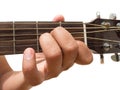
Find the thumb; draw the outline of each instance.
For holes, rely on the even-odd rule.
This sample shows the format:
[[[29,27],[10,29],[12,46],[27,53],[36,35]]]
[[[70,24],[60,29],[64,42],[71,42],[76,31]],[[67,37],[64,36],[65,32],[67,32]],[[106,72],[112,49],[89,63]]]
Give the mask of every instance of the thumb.
[[[35,51],[31,48],[27,48],[24,52],[23,58],[23,62],[22,69],[25,79],[29,84],[33,86],[38,84],[42,83],[43,79],[44,79],[42,75],[37,69],[36,62]]]

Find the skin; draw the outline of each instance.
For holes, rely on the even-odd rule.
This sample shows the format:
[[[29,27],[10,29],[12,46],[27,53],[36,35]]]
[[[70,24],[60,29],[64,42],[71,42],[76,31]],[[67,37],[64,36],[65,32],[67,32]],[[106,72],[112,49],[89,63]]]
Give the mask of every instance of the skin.
[[[67,30],[66,30],[62,27],[57,27],[54,29],[49,33],[45,33],[41,35],[39,39],[40,45],[43,51],[42,53],[35,53],[35,51],[31,48],[26,48],[23,54],[23,58],[22,71],[13,71],[7,62],[4,56],[0,56],[0,90],[27,90],[36,85],[40,84],[44,81],[58,76],[61,72],[66,70],[70,68],[74,63],[76,63],[84,65],[89,64],[91,63],[93,58],[92,55],[91,51],[89,49],[84,43],[80,41],[76,41]],[[54,17],[53,21],[55,22],[64,21],[64,17],[61,15],[57,15],[59,16]]]

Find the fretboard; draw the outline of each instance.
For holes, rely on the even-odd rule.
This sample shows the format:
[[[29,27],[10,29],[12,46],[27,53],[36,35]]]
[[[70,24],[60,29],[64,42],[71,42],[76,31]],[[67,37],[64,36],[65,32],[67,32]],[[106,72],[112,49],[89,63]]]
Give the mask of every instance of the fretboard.
[[[39,40],[38,40],[41,34],[46,32],[50,32],[52,30],[56,27],[61,26],[65,28],[72,34],[75,39],[84,41],[84,37],[83,28],[84,26],[82,22],[0,22],[0,55],[13,54],[19,54],[23,53],[24,49],[29,47],[33,48],[36,52],[40,52],[42,51],[39,43]]]

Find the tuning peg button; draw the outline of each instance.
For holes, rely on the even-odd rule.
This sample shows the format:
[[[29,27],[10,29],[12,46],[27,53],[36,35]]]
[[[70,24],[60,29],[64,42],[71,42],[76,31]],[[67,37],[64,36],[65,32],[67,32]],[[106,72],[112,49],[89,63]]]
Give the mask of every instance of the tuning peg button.
[[[120,61],[120,55],[117,53],[114,54],[116,55],[112,55],[111,58],[112,60],[117,62]]]
[[[116,18],[117,18],[115,13],[111,13],[109,16],[109,19],[116,20]]]
[[[120,43],[117,43],[119,44],[115,45],[116,48],[120,49]]]
[[[103,46],[104,51],[109,51],[112,47],[113,46],[109,43],[104,43]]]
[[[96,15],[97,18],[100,18],[100,12],[97,12]]]
[[[104,64],[104,55],[102,54],[100,54],[100,63],[103,64]]]

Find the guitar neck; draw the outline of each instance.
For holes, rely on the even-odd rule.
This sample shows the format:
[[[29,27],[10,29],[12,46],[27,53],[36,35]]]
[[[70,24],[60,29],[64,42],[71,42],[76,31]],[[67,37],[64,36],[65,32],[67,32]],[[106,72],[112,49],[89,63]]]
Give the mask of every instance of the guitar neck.
[[[39,37],[42,33],[49,32],[55,28],[56,27],[61,26],[65,28],[72,34],[75,39],[84,41],[84,39],[83,26],[84,26],[82,22],[0,22],[0,55],[13,54],[19,54],[24,53],[22,52],[26,49],[24,48],[32,47],[36,52],[40,52],[42,51],[40,46],[39,43]]]
[[[96,52],[101,54],[106,53],[119,53],[120,51],[120,21],[104,19],[103,19],[98,18],[93,21],[89,23],[75,22],[37,22],[28,21],[22,22],[0,22],[0,55],[13,54],[19,54],[23,53],[24,50],[29,47],[33,48],[36,52],[40,52],[42,51],[39,43],[39,38],[42,33],[49,32],[55,28],[56,27],[61,26],[63,27],[70,32],[73,37],[77,40],[80,40],[84,42],[88,47]]]

